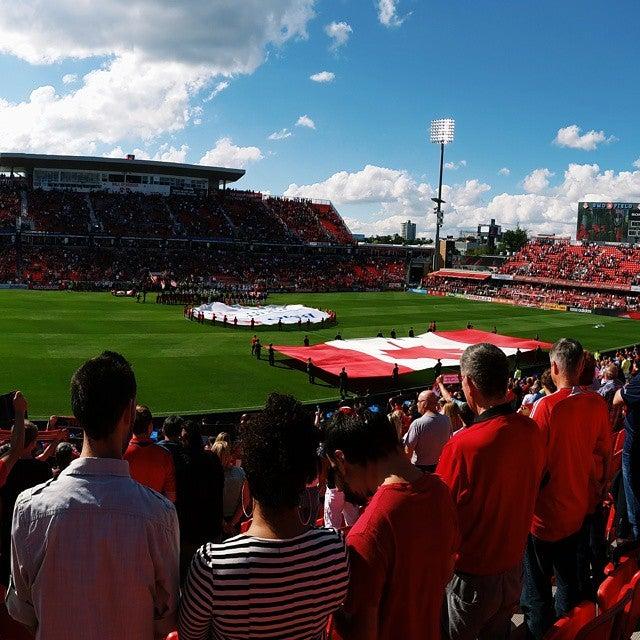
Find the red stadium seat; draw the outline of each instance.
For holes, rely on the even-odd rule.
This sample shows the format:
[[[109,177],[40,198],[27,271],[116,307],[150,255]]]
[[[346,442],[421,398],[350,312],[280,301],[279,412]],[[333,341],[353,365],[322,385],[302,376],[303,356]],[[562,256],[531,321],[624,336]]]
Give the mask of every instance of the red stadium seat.
[[[640,620],[640,571],[633,576],[627,587],[632,597],[625,607],[624,611],[622,627],[622,638],[629,639],[636,629]]]
[[[580,631],[595,618],[596,614],[595,604],[591,602],[583,602],[577,606],[565,617],[558,620],[546,634],[544,640],[574,640]]]
[[[626,606],[631,600],[631,593],[627,592],[625,595],[615,606],[599,615],[593,620],[585,625],[575,636],[575,640],[621,640],[621,634],[623,622],[624,610]]]

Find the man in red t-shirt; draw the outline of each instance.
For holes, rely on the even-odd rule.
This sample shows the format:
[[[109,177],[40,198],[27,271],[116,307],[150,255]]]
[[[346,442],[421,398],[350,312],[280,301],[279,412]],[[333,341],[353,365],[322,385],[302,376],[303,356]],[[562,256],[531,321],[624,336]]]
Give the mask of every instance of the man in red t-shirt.
[[[477,344],[466,349],[461,358],[462,383],[468,405],[476,415],[473,425],[452,438],[444,447],[436,472],[450,488],[457,510],[461,534],[460,552],[456,562],[454,576],[447,589],[448,637],[452,640],[472,640],[479,638],[498,640],[510,636],[511,618],[520,597],[522,582],[522,560],[535,502],[544,470],[545,452],[543,440],[537,425],[529,418],[514,412],[512,405],[505,401],[509,375],[509,365],[504,352],[490,344]]]
[[[529,632],[535,639],[542,638],[557,617],[564,615],[582,599],[579,591],[578,551],[580,532],[591,505],[591,491],[594,481],[602,484],[603,478],[595,478],[596,473],[601,475],[606,464],[596,466],[596,460],[609,445],[601,440],[608,440],[609,422],[605,404],[597,394],[585,391],[577,386],[584,364],[584,350],[578,341],[564,338],[555,343],[550,353],[552,377],[559,390],[547,398],[542,411],[534,411],[533,417],[539,425],[547,443],[547,456],[545,478],[537,500],[525,557],[525,579],[521,602]],[[552,593],[552,580],[555,576],[556,587],[555,602]]]
[[[173,502],[176,502],[176,485],[174,464],[171,454],[162,447],[154,443],[150,437],[153,429],[152,418],[149,408],[140,404],[136,408],[136,415],[132,429],[133,436],[123,457],[129,464],[130,476],[138,482],[160,493]]]
[[[340,412],[325,430],[323,448],[335,473],[337,487],[343,490],[348,501],[363,505],[370,500],[364,512],[348,534],[347,541],[350,563],[350,581],[349,592],[343,608],[334,618],[338,634],[343,640],[440,640],[442,604],[446,586],[451,576],[458,538],[455,510],[447,487],[436,475],[421,471],[411,464],[403,452],[393,425],[381,414]]]

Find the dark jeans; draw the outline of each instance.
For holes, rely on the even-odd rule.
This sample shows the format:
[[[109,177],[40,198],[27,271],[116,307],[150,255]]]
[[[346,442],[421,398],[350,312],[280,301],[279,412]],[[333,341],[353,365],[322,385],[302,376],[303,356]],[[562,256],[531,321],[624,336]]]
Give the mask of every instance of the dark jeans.
[[[632,530],[633,537],[640,540],[640,434],[636,434],[636,427],[629,424],[631,420],[627,419],[625,423],[625,440],[622,455],[622,472],[624,491],[626,499],[628,520]]]
[[[607,562],[607,544],[605,539],[606,517],[603,507],[599,505],[594,512],[586,517],[581,532],[578,550],[578,565],[580,600],[590,600],[595,601],[598,587],[604,579],[604,568]]]
[[[578,566],[577,558],[581,532],[555,542],[547,542],[530,535],[527,542],[524,564],[524,584],[521,599],[521,607],[525,616],[529,638],[541,640],[548,629],[552,626],[556,619],[565,615],[580,601]],[[552,592],[552,579],[555,575],[556,583],[555,603]]]

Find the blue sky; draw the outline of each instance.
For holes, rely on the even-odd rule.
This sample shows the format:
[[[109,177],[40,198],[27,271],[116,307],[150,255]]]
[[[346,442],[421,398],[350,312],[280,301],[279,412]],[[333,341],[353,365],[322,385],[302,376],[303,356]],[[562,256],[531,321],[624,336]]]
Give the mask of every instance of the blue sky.
[[[446,116],[456,118],[456,140],[447,150],[447,160],[455,166],[445,172],[446,228],[453,233],[493,217],[507,226],[519,224],[533,230],[572,233],[578,199],[640,200],[640,141],[637,45],[629,27],[640,17],[638,0],[604,1],[401,0],[247,0],[240,6],[232,0],[186,0],[180,5],[185,15],[176,15],[175,2],[157,1],[152,14],[143,0],[101,0],[100,9],[81,13],[71,0],[25,0],[0,12],[0,143],[4,150],[118,155],[136,149],[138,155],[246,166],[246,188],[332,199],[355,231],[379,232],[396,231],[401,220],[411,217],[428,236],[434,222],[427,213],[437,176],[438,150],[427,141],[429,119]],[[332,82],[313,82],[309,76],[325,71],[336,75]],[[332,22],[336,33],[346,36],[340,43],[326,33]],[[316,128],[295,125],[306,114]],[[213,98],[207,99],[221,82],[227,83]],[[268,139],[275,132],[283,132],[280,140]]]

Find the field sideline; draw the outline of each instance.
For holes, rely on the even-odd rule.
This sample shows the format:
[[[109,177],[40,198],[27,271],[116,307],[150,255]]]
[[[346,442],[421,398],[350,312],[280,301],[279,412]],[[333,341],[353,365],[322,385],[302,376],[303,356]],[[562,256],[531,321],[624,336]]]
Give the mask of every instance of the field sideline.
[[[69,377],[83,361],[107,348],[122,352],[134,365],[139,387],[139,401],[149,404],[155,414],[211,412],[260,406],[268,392],[275,390],[292,393],[305,401],[325,400],[337,397],[336,390],[328,384],[309,385],[303,372],[282,366],[269,367],[266,361],[258,362],[250,356],[250,330],[221,329],[189,322],[182,318],[182,307],[157,305],[151,295],[145,305],[104,293],[0,291],[0,394],[19,387],[29,399],[31,416],[39,419],[54,414],[63,415],[69,413]],[[381,329],[386,335],[393,328],[404,337],[411,325],[417,333],[423,332],[431,319],[437,320],[439,330],[464,328],[469,320],[479,329],[489,330],[495,325],[500,333],[531,337],[538,333],[542,340],[551,341],[564,335],[580,339],[587,348],[599,350],[640,342],[640,325],[631,320],[533,309],[396,292],[390,293],[291,294],[270,296],[269,303],[300,303],[336,310],[343,338],[372,337]],[[296,331],[263,330],[260,334],[262,343],[301,344],[304,334]],[[310,332],[311,344],[334,339],[336,327]],[[412,385],[432,378],[429,371],[409,376]]]

